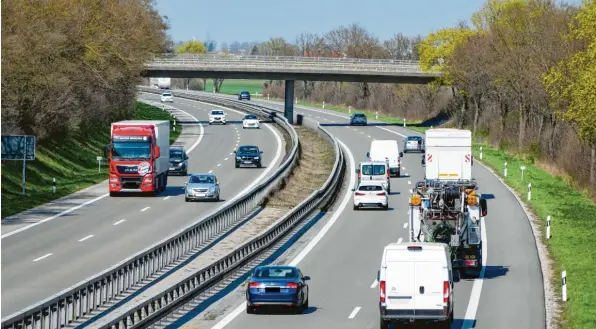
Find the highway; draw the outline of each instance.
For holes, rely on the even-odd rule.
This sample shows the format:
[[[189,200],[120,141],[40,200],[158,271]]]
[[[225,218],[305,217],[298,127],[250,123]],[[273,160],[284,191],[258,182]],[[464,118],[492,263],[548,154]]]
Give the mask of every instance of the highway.
[[[167,190],[156,197],[106,197],[65,215],[2,237],[2,311],[3,317],[40,301],[118,263],[128,257],[175,233],[205,215],[229,202],[236,196],[244,192],[275,171],[284,156],[284,142],[281,133],[268,124],[262,124],[260,129],[242,129],[242,114],[226,108],[228,125],[208,125],[208,114],[211,109],[222,109],[214,105],[179,99],[175,99],[173,104],[167,103],[187,113],[178,119],[186,122],[180,141],[189,151],[189,173],[212,172],[216,174],[221,185],[221,202],[184,202],[184,183],[187,177],[169,176]],[[234,168],[234,149],[240,144],[257,144],[263,151],[263,168]],[[143,94],[142,98],[159,102],[159,95]]]
[[[249,315],[245,313],[245,304],[236,305],[211,328],[245,329],[274,328],[379,328],[378,298],[379,290],[376,275],[379,268],[383,247],[392,242],[407,241],[407,210],[409,190],[416,181],[423,179],[423,169],[420,164],[420,153],[405,154],[402,164],[402,173],[409,177],[393,178],[388,211],[363,210],[353,211],[351,191],[347,191],[346,202],[327,218],[322,231],[327,230],[318,243],[314,239],[293,262],[298,264],[304,274],[310,276],[310,308],[304,315],[266,314]],[[529,223],[520,205],[508,189],[488,170],[477,162],[473,165],[473,176],[478,180],[480,192],[488,196],[488,216],[484,219],[486,238],[483,250],[485,265],[481,280],[463,279],[455,284],[455,321],[451,328],[546,328],[543,283],[536,247]],[[295,106],[295,113],[303,113],[306,118],[319,121],[348,148],[356,164],[364,158],[373,139],[396,139],[401,143],[404,136],[418,134],[400,127],[391,126],[369,119],[369,125],[364,127],[349,127],[348,114]],[[252,102],[282,110],[283,103],[253,100]]]

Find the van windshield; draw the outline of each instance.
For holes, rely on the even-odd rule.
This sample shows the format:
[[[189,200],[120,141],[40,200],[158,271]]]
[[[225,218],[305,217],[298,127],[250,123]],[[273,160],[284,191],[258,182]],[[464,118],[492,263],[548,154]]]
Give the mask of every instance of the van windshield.
[[[362,175],[384,175],[386,170],[384,165],[363,165],[362,168]]]

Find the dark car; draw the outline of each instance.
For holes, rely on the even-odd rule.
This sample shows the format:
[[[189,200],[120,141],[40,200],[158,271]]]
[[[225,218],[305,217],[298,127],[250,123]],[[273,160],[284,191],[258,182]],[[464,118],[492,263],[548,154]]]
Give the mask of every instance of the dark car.
[[[311,280],[309,276],[304,276],[298,268],[293,266],[286,266],[271,265],[257,267],[248,280],[246,295],[246,312],[250,314],[255,313],[257,307],[264,306],[282,306],[294,308],[301,313],[308,308],[309,298],[309,288],[305,281]]]
[[[243,165],[254,165],[258,168],[262,168],[261,160],[261,156],[263,152],[259,150],[258,146],[250,145],[245,145],[243,146],[239,146],[237,150],[234,151],[235,155],[235,167],[238,168]]]
[[[168,174],[175,174],[182,175],[186,176],[188,171],[188,163],[187,161],[189,157],[183,147],[170,147],[169,152],[169,159],[170,163],[169,167]]]
[[[413,151],[416,152],[420,152],[424,153],[425,151],[425,145],[424,138],[419,136],[408,136],[407,138],[402,141],[404,142],[403,151],[405,153]]]
[[[238,95],[238,100],[250,100],[251,98],[250,93],[247,91],[241,91]]]
[[[350,125],[367,125],[367,118],[365,114],[361,113],[353,113],[350,117]]]

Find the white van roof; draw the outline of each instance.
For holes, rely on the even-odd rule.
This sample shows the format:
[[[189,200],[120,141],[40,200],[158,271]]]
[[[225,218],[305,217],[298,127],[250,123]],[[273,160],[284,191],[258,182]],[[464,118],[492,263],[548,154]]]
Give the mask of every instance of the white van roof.
[[[426,137],[441,137],[462,138],[471,138],[472,134],[470,130],[466,130],[449,128],[433,128],[435,129],[430,129],[425,132]]]

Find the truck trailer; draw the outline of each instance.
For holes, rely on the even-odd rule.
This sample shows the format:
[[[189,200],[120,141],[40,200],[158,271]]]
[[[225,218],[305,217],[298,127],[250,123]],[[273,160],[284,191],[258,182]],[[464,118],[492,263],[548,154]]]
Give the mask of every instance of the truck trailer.
[[[169,165],[169,141],[170,125],[169,121],[133,120],[128,120],[111,124],[111,140],[104,150],[104,155],[109,161],[109,187],[110,197],[122,192],[140,192],[155,195],[166,190]]]
[[[487,215],[487,202],[478,191],[478,186],[471,173],[472,162],[471,145],[471,132],[466,130],[446,129],[431,129],[426,132],[426,158],[425,179],[415,184],[409,203],[409,216],[410,226],[409,237],[411,242],[435,242],[444,243],[450,246],[453,268],[459,271],[461,275],[467,275],[478,276],[482,268],[482,218]]]

